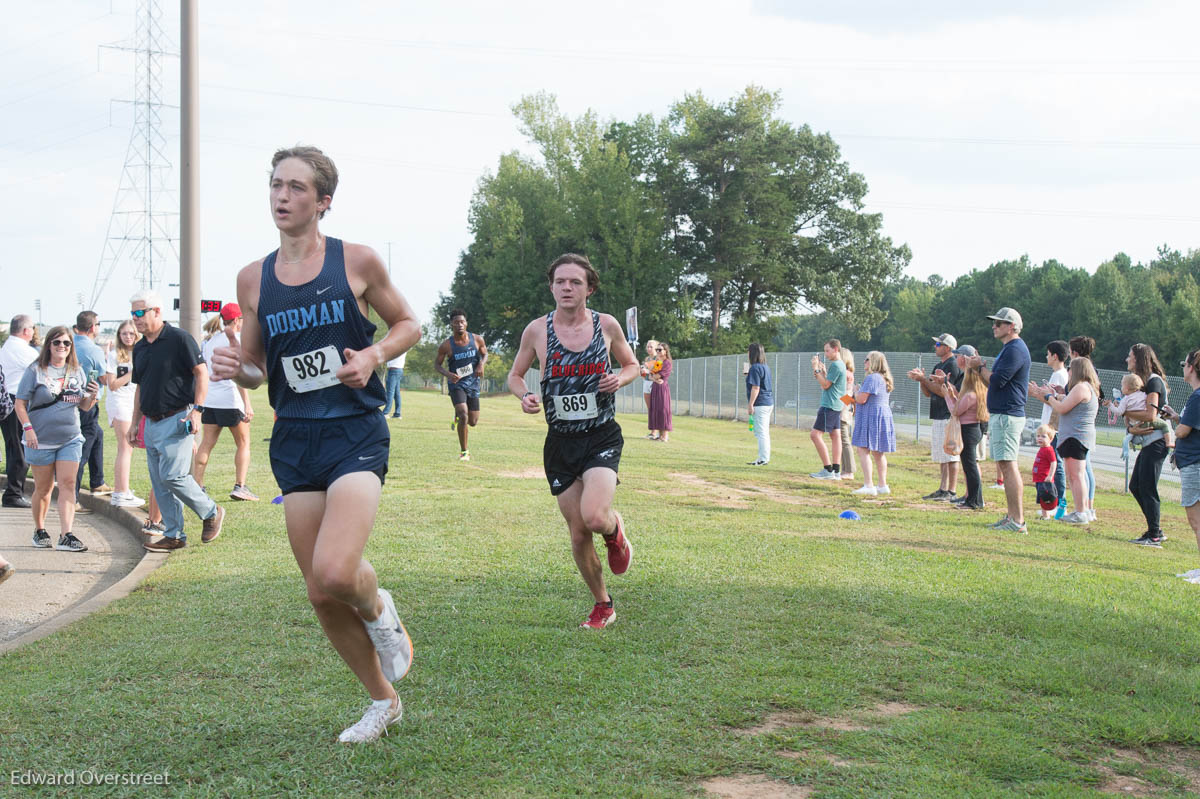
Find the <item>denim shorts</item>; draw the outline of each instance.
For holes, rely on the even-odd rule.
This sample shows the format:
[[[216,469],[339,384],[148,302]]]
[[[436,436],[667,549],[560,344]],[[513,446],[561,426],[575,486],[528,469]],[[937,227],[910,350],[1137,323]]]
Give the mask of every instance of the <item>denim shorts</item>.
[[[81,461],[84,439],[81,434],[78,438],[57,448],[47,448],[31,449],[27,446],[24,447],[25,459],[30,466],[50,466],[59,461],[68,461],[77,463]]]
[[[1179,469],[1181,484],[1181,505],[1186,508],[1200,501],[1200,463],[1195,463]]]

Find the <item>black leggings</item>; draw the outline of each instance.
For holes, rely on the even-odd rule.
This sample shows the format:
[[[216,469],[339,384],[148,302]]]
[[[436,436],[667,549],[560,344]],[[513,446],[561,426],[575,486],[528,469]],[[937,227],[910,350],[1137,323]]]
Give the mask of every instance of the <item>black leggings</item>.
[[[1161,471],[1168,452],[1165,440],[1160,439],[1141,448],[1134,464],[1129,482],[1129,490],[1139,505],[1147,523],[1147,532],[1154,534],[1161,533],[1160,518],[1160,500],[1157,486]]]
[[[977,461],[977,446],[983,436],[978,423],[962,424],[963,449],[960,457],[963,473],[966,483],[966,489],[965,502],[973,506],[983,507],[983,500],[981,486],[981,476]]]

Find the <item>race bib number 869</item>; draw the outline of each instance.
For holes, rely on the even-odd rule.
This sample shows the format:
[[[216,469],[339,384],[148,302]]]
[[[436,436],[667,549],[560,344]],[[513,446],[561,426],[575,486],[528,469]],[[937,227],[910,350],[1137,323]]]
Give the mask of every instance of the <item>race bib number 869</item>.
[[[342,363],[341,358],[336,348],[331,346],[301,354],[284,356],[281,360],[289,387],[296,393],[305,393],[335,385],[340,382],[335,376]]]
[[[553,399],[555,404],[555,417],[560,420],[574,420],[595,419],[598,414],[598,409],[595,392],[570,395],[555,395]]]

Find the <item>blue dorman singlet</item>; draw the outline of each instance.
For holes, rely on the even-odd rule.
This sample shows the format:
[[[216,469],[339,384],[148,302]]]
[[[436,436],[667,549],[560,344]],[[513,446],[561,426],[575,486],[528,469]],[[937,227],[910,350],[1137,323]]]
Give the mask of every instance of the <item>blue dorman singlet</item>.
[[[268,255],[263,262],[257,315],[265,345],[269,400],[278,418],[313,419],[346,417],[377,411],[384,403],[384,387],[377,375],[372,374],[365,389],[352,389],[332,377],[344,363],[343,349],[362,350],[372,345],[376,326],[362,315],[347,279],[342,240],[327,236],[322,270],[313,280],[298,286],[285,285],[276,278],[275,267],[278,250]]]
[[[467,331],[468,344],[460,346],[455,341],[453,335],[448,339],[452,350],[447,359],[447,370],[458,375],[461,370],[470,369],[465,375],[460,375],[459,381],[450,387],[469,392],[479,392],[479,379],[473,372],[480,359],[480,354],[476,344],[474,335]]]

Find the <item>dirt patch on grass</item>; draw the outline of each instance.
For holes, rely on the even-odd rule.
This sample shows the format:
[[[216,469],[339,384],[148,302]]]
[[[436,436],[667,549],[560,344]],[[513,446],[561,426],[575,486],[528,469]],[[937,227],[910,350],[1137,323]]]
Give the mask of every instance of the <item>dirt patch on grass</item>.
[[[678,496],[699,497],[719,507],[743,509],[750,507],[752,503],[765,499],[789,505],[823,506],[828,504],[828,497],[815,495],[804,490],[805,486],[781,486],[758,483],[743,483],[739,485],[728,485],[711,481],[689,473],[672,472],[667,475],[673,482],[665,491]]]
[[[1139,750],[1116,747],[1104,761],[1096,763],[1095,767],[1105,777],[1100,790],[1112,793],[1134,796],[1152,796],[1162,789],[1144,779],[1134,776],[1118,774],[1114,768],[1115,764],[1133,762],[1139,769],[1154,769],[1165,771],[1186,782],[1188,791],[1200,794],[1200,750],[1193,749],[1173,744],[1162,744]]]
[[[536,467],[531,467],[521,471],[502,471],[497,473],[500,477],[516,479],[544,479],[545,475],[543,470]]]
[[[919,710],[919,706],[894,701],[882,703],[871,708],[857,710],[845,716],[833,717],[818,717],[793,711],[782,711],[769,714],[761,724],[739,730],[740,734],[749,736],[760,735],[791,728],[823,729],[841,732],[865,731],[873,729],[873,723],[885,718],[903,715]]]
[[[1117,774],[1107,767],[1099,767],[1100,772],[1104,775],[1104,780],[1096,787],[1100,792],[1116,795],[1138,797],[1153,797],[1159,792],[1154,786],[1147,782],[1135,777]]]
[[[813,789],[808,786],[794,785],[770,779],[764,775],[748,774],[714,778],[706,781],[701,786],[711,795],[728,799],[805,799],[811,795]]]

